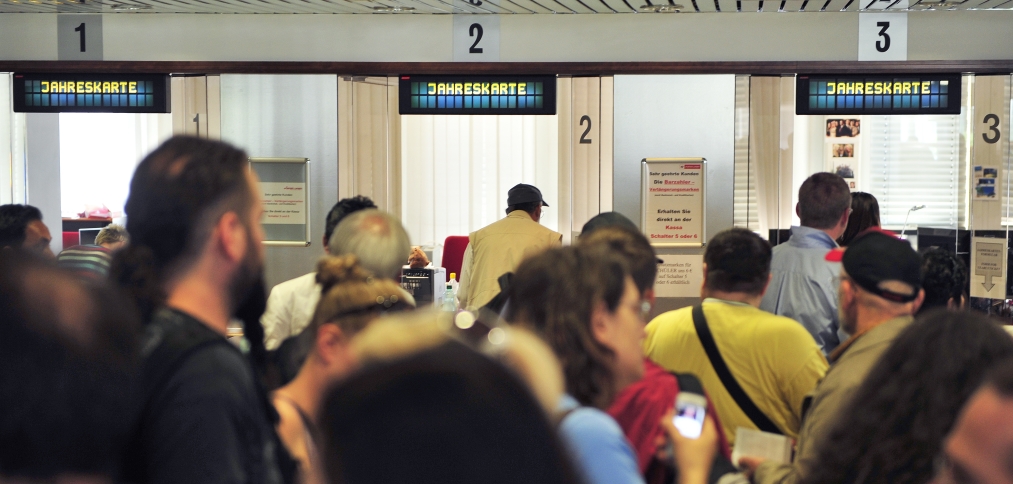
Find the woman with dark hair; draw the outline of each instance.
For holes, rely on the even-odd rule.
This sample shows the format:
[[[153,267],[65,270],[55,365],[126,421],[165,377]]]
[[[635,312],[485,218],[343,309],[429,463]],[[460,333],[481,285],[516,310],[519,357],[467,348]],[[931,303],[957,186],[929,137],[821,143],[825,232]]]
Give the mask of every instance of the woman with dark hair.
[[[859,234],[872,227],[879,227],[881,223],[880,220],[880,211],[877,199],[873,195],[863,192],[852,192],[851,212],[846,230],[837,241],[840,246],[845,247]]]
[[[968,312],[935,311],[920,317],[898,337],[872,370],[845,412],[840,415],[830,434],[818,452],[818,466],[807,470],[803,483],[808,484],[872,483],[919,484],[929,482],[933,474],[933,462],[942,449],[943,440],[953,425],[962,406],[977,388],[992,365],[1013,354],[1013,340],[995,323],[984,316]]]
[[[599,246],[554,249],[528,259],[518,267],[510,288],[508,321],[533,329],[550,345],[563,366],[566,394],[562,400],[559,431],[587,482],[591,484],[643,483],[636,456],[618,424],[604,411],[621,390],[642,377],[644,370],[642,346],[644,334],[643,301],[626,265],[621,259]],[[696,440],[682,438],[670,423],[671,414],[662,419],[663,427],[675,442],[681,482],[705,482],[717,447],[717,432],[711,419],[706,420],[704,434]],[[699,460],[678,459],[692,449],[706,456]]]

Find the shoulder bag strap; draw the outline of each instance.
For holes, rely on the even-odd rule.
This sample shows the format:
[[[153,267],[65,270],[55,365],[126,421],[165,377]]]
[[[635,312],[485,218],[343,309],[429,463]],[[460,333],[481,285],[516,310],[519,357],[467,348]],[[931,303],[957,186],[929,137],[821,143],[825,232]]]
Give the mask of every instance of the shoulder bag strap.
[[[692,310],[692,315],[696,331],[704,349],[714,369],[725,388],[737,404],[755,425],[762,431],[779,434],[784,434],[754,403],[738,383],[728,368],[717,347],[714,339],[710,331],[702,309],[702,305],[697,304]]]

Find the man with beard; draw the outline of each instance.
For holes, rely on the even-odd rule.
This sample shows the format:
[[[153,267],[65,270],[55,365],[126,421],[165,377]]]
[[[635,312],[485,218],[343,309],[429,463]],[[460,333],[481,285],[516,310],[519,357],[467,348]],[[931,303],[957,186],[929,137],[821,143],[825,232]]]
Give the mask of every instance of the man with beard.
[[[126,208],[131,244],[114,259],[113,276],[137,302],[147,323],[142,352],[143,359],[141,407],[127,456],[123,481],[135,483],[282,483],[277,442],[266,401],[245,355],[226,339],[227,324],[261,275],[264,254],[261,204],[257,196],[257,177],[248,169],[247,154],[227,144],[190,137],[174,137],[141,161],[132,179]]]
[[[753,471],[753,483],[791,483],[803,480],[808,470],[819,465],[817,454],[821,439],[828,438],[836,420],[881,355],[887,350],[893,341],[910,323],[923,301],[921,259],[907,242],[887,233],[873,229],[857,237],[842,253],[840,249],[828,252],[826,260],[842,262],[839,275],[838,304],[839,317],[843,327],[852,337],[841,345],[830,355],[831,367],[817,387],[802,423],[793,464],[780,464],[743,456],[739,464]]]

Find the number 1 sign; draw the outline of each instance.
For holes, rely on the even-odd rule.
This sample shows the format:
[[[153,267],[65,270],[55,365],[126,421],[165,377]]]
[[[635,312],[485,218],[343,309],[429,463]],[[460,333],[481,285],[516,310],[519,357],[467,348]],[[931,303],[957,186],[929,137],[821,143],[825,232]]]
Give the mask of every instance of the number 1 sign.
[[[907,61],[907,13],[860,13],[859,18],[859,42],[858,61]]]
[[[498,15],[453,15],[453,61],[458,62],[494,62],[500,60],[500,21]]]

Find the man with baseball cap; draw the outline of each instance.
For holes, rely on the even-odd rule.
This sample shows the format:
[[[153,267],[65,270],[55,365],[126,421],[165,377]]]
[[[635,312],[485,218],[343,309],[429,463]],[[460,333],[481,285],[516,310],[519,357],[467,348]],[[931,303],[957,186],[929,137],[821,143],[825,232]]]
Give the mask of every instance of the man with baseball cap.
[[[539,224],[543,207],[548,207],[539,189],[529,184],[518,184],[508,191],[506,217],[470,234],[470,240],[463,259],[459,293],[461,307],[472,310],[482,307],[500,292],[498,278],[505,273],[514,271],[524,258],[550,248],[561,246],[562,235]]]
[[[904,328],[909,325],[924,299],[922,284],[921,259],[909,243],[883,231],[871,229],[855,239],[847,248],[830,251],[826,256],[829,261],[839,260],[842,264],[838,292],[838,309],[842,326],[852,337],[841,345],[830,355],[831,367],[816,389],[810,406],[804,417],[793,464],[787,465],[745,457],[739,463],[753,471],[753,483],[784,483],[801,481],[809,469],[817,467],[817,451],[822,439],[830,438],[829,432],[844,406],[850,403],[849,398],[863,382],[874,364]]]

